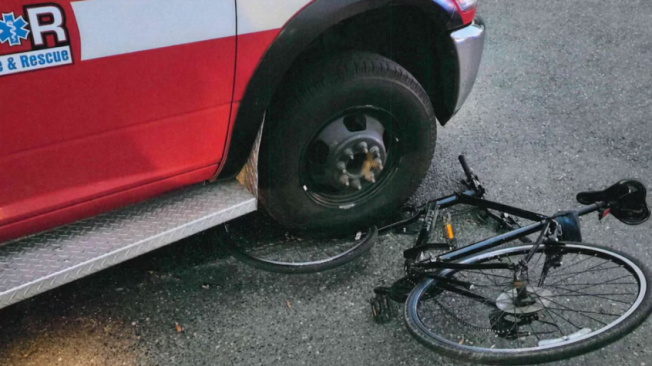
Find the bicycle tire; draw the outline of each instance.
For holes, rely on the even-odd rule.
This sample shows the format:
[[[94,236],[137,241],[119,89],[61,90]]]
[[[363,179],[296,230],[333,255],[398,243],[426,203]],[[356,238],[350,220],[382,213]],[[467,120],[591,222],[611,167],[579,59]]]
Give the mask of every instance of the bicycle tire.
[[[353,246],[345,251],[329,258],[314,261],[300,262],[287,262],[270,260],[252,255],[232,240],[228,234],[220,237],[223,245],[236,259],[248,265],[258,269],[270,272],[289,274],[302,274],[322,272],[340,267],[349,263],[358,258],[370,250],[377,241],[378,235],[378,231],[376,226],[372,226],[367,231],[366,235],[355,242]]]
[[[530,350],[517,352],[479,351],[473,346],[458,344],[433,337],[426,329],[417,312],[417,306],[420,299],[435,280],[431,279],[426,279],[419,283],[409,295],[404,311],[404,317],[406,325],[411,334],[422,344],[442,355],[456,359],[475,363],[509,365],[535,364],[555,361],[578,356],[603,347],[620,339],[635,329],[645,321],[652,311],[652,298],[650,286],[650,270],[638,260],[618,251],[593,244],[577,243],[562,243],[567,247],[589,251],[599,251],[606,255],[625,260],[629,264],[639,269],[644,285],[638,283],[644,292],[637,306],[620,321],[595,335],[582,339],[574,340],[565,345],[555,346],[538,350]],[[525,248],[531,248],[531,245],[503,249],[474,256],[463,261],[463,263],[472,263],[502,251],[519,250]]]

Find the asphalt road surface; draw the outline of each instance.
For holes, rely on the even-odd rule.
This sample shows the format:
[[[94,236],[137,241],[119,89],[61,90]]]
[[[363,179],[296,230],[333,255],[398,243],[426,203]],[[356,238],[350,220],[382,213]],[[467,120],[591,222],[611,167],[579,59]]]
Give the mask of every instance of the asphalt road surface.
[[[344,268],[317,275],[287,276],[264,273],[240,264],[223,253],[208,232],[0,311],[0,364],[5,365],[357,365],[457,365],[457,361],[439,356],[416,343],[404,328],[402,318],[382,327],[372,321],[367,303],[374,287],[400,275],[401,242],[386,236],[366,257]],[[624,177],[640,178],[652,185],[651,67],[652,63],[652,2],[639,0],[606,1],[588,0],[481,0],[479,12],[490,27],[480,75],[465,108],[440,133],[431,172],[413,199],[421,201],[457,190],[461,173],[455,157],[463,152],[487,185],[490,198],[547,213],[576,206],[575,192],[605,187]],[[593,216],[583,220],[584,239],[620,249],[652,265],[651,223],[629,228],[611,218],[599,225]],[[558,365],[652,365],[652,329],[649,321],[631,335],[603,349]]]

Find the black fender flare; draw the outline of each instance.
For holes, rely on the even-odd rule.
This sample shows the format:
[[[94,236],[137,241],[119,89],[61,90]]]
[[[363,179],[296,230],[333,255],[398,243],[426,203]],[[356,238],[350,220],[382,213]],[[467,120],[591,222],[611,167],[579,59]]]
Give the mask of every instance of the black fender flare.
[[[390,6],[408,5],[419,8],[435,21],[442,21],[442,15],[449,30],[463,26],[461,16],[452,0],[315,0],[292,18],[284,27],[274,40],[261,59],[247,86],[239,107],[232,130],[229,143],[225,151],[226,160],[219,173],[219,179],[233,178],[240,171],[246,162],[267,109],[276,90],[293,63],[310,44],[314,40],[337,23],[368,11]]]

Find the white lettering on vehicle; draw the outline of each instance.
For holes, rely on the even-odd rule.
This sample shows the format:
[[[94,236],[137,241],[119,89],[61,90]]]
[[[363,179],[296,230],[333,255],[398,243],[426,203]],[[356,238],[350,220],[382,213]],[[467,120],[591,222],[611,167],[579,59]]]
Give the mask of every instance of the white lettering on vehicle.
[[[15,54],[0,56],[0,76],[52,67],[60,65],[71,64],[72,60],[70,46],[63,46],[61,47],[51,48]]]
[[[70,64],[73,63],[70,41],[65,26],[65,15],[62,9],[55,5],[48,4],[25,7],[23,15],[13,13],[3,13],[0,23],[0,43],[8,43],[10,47],[19,46],[27,39],[31,39],[32,50],[18,53],[0,55],[0,76]]]
[[[63,27],[63,16],[60,9],[54,6],[41,6],[43,7],[29,8],[27,10],[28,17],[31,28],[34,46],[44,46],[44,42],[43,35],[47,33],[55,33],[57,43],[62,43],[68,41],[66,33]],[[45,15],[50,15],[52,20],[49,23],[42,24],[38,18]]]

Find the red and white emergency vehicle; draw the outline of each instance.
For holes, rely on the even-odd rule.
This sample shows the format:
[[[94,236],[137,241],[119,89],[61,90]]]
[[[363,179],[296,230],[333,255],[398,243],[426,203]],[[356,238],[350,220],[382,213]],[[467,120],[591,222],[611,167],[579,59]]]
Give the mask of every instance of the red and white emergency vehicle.
[[[258,209],[259,204],[274,218],[288,227],[341,229],[368,222],[399,207],[415,190],[429,168],[435,145],[437,122],[444,126],[461,107],[473,86],[482,54],[485,26],[476,15],[476,0],[3,0],[0,4],[0,243],[0,308]]]

